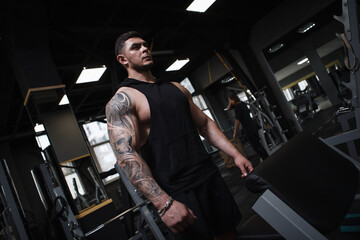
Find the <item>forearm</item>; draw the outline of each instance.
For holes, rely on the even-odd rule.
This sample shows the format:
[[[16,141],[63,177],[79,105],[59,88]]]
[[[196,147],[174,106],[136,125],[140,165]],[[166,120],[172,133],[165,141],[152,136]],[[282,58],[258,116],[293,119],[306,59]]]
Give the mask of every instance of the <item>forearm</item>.
[[[161,188],[157,183],[153,177],[149,168],[145,161],[141,158],[139,154],[135,153],[131,154],[124,154],[118,157],[118,163],[125,173],[131,182],[135,187],[141,193],[154,204],[155,207],[159,209],[163,207],[170,196],[164,191]]]
[[[213,121],[208,121],[208,122],[202,130],[202,135],[213,145],[224,152],[227,155],[233,158],[236,166],[240,169],[242,173],[241,177],[246,177],[248,173],[252,171],[253,167],[250,161],[245,158],[230,142],[226,137],[220,130]]]
[[[226,154],[234,158],[241,156],[242,156],[236,148],[232,145],[228,139],[221,131],[217,126],[212,120],[209,120],[205,126],[200,130],[200,134],[211,144],[217,148],[221,150]]]
[[[118,163],[135,187],[146,197],[150,200],[159,211],[162,209],[163,211],[159,213],[162,221],[169,227],[172,232],[177,233],[181,232],[189,225],[194,223],[196,217],[192,211],[185,205],[175,200],[170,203],[170,207],[164,210],[166,204],[170,197],[169,195],[164,192],[156,182],[153,177],[148,166],[137,153],[133,154],[121,155],[118,159]]]

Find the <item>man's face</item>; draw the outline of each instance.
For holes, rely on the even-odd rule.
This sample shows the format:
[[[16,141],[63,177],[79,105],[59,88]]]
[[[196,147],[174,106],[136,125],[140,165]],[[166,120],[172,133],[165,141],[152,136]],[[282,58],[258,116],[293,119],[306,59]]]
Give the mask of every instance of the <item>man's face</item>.
[[[148,50],[148,46],[147,42],[140,38],[136,37],[129,39],[125,41],[125,44],[123,49],[123,53],[120,53],[117,58],[119,62],[129,68],[137,70],[137,71],[150,70],[154,63],[149,49]]]

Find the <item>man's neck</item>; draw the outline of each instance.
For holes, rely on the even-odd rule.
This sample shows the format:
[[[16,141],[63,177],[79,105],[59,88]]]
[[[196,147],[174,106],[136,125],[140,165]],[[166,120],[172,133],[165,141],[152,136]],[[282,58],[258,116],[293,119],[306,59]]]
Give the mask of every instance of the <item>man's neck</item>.
[[[155,82],[155,80],[151,72],[152,71],[141,72],[141,73],[134,71],[130,72],[128,72],[128,78],[132,78],[140,81],[151,82]]]

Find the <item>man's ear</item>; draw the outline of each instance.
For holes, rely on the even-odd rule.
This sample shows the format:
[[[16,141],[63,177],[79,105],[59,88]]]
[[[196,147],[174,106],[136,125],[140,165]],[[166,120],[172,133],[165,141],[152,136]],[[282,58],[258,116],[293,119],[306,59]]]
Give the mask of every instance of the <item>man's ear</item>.
[[[129,64],[128,63],[127,59],[123,54],[119,54],[117,57],[118,62],[122,64],[123,65]]]

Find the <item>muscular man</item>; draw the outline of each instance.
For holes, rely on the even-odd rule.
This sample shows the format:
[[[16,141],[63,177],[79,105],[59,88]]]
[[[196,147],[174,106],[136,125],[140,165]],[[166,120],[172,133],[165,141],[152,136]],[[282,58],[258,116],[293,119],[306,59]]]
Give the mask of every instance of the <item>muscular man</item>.
[[[170,229],[175,239],[215,239],[235,239],[235,228],[240,218],[240,214],[232,197],[210,156],[205,150],[199,137],[199,133],[215,146],[234,158],[237,166],[241,169],[243,178],[253,170],[252,164],[238,152],[218,128],[192,101],[191,94],[179,84],[175,82],[156,81],[152,75],[151,70],[154,63],[146,41],[136,32],[132,31],[123,34],[116,40],[115,49],[117,60],[124,66],[128,73],[128,77],[121,83],[119,88],[106,107],[106,112],[110,141],[116,155],[118,163],[135,187],[147,198],[151,201],[158,210],[162,220]]]

